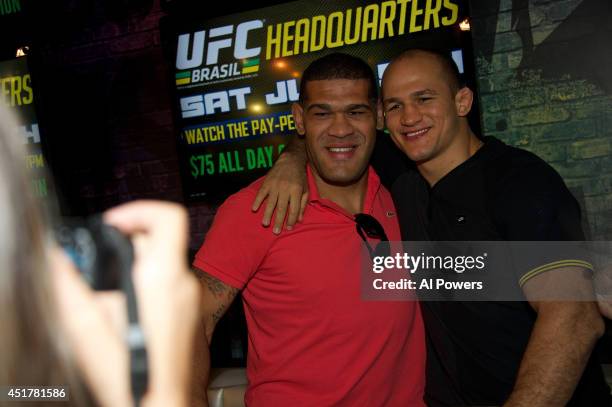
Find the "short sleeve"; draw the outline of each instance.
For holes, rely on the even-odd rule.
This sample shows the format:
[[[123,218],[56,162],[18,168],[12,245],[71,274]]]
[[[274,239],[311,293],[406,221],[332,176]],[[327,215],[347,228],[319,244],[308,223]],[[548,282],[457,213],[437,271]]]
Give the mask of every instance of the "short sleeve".
[[[581,224],[581,214],[579,204],[567,188],[558,173],[544,162],[536,162],[522,167],[508,179],[501,181],[505,184],[501,189],[496,200],[496,220],[501,229],[504,240],[513,241],[549,241],[584,240],[584,235]]]
[[[219,208],[203,244],[196,254],[193,265],[227,284],[242,290],[246,284],[255,273],[268,251],[276,236],[271,231],[261,226],[262,210],[255,213],[250,210],[255,193],[248,187],[227,199]]]
[[[496,200],[496,217],[505,241],[535,242],[530,246],[515,245],[514,261],[520,286],[539,273],[566,266],[579,266],[585,268],[591,268],[588,254],[579,243],[573,244],[566,241],[584,241],[584,235],[581,225],[581,213],[578,203],[566,186],[558,173],[549,165],[538,159],[517,167],[510,178],[503,180],[504,184]],[[556,244],[536,244],[543,241],[550,242],[565,242]]]

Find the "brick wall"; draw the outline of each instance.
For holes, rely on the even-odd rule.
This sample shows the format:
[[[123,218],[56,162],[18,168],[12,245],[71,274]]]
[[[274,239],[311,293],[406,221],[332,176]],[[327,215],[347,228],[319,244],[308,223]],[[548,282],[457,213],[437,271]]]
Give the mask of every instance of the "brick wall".
[[[75,19],[63,18],[67,25],[59,27],[46,23],[45,14],[54,14],[51,9],[41,13],[31,65],[35,73],[35,89],[40,98],[40,112],[48,158],[63,196],[63,211],[65,215],[85,215],[103,210],[118,203],[139,199],[159,199],[183,202],[173,123],[172,73],[161,47],[159,21],[164,14],[157,0],[118,12],[105,8],[105,2],[90,2],[75,9],[62,9],[62,14],[73,12]],[[190,206],[192,238],[191,249],[199,248],[216,208],[212,205],[196,204]]]
[[[580,63],[581,55],[575,53],[575,40],[585,47],[592,47],[598,42],[603,45],[609,39],[599,34],[610,29],[610,16],[607,20],[593,11],[591,0],[543,0],[527,2],[524,10],[517,9],[515,1],[501,0],[499,10],[479,14],[477,0],[472,6],[475,12],[473,23],[473,36],[484,133],[495,136],[510,144],[532,151],[550,163],[561,175],[580,201],[586,216],[590,237],[596,240],[612,239],[612,98],[601,83],[595,83],[591,75],[583,75],[569,68]],[[557,55],[566,53],[567,69],[554,58],[550,60],[551,67],[546,67],[534,57],[545,40],[547,49],[558,49]],[[530,17],[525,28],[512,21],[512,14]],[[483,55],[482,51],[493,37],[494,42],[492,55]],[[536,49],[524,47],[521,35],[532,39]],[[590,65],[584,63],[583,72],[594,69],[597,63]],[[571,17],[571,23],[566,30],[561,24],[569,22]],[[560,30],[554,35],[550,35],[556,29]]]

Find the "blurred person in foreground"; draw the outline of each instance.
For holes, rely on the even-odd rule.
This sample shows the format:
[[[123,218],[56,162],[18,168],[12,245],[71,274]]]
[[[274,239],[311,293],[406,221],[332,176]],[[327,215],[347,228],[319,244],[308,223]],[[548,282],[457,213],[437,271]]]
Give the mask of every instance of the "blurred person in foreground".
[[[134,405],[130,388],[129,359],[127,346],[124,340],[127,323],[124,296],[118,292],[97,293],[88,287],[71,262],[55,243],[44,221],[39,203],[32,195],[23,159],[25,150],[17,137],[17,127],[9,111],[0,105],[0,241],[0,347],[2,354],[0,362],[0,384],[4,386],[69,386],[70,405],[82,406],[95,405],[113,407]],[[133,273],[141,324],[147,345],[149,369],[149,388],[142,401],[142,406],[188,406],[189,365],[197,316],[198,292],[197,281],[189,274],[186,260],[187,222],[185,211],[177,205],[150,201],[125,204],[104,214],[104,220],[132,238],[135,251]]]
[[[399,240],[399,230],[391,197],[368,162],[375,142],[377,124],[381,119],[375,79],[371,69],[362,59],[335,52],[313,61],[303,74],[300,91],[301,99],[291,107],[298,132],[304,138],[309,161],[306,178],[311,192],[307,204],[310,208],[303,220],[303,227],[280,236],[269,233],[260,227],[260,215],[248,210],[263,178],[228,198],[220,208],[193,265],[200,274],[205,294],[203,300],[204,318],[196,361],[202,373],[200,391],[206,388],[209,360],[208,347],[216,324],[241,289],[247,321],[249,346],[247,365],[248,387],[245,399],[248,406],[423,406],[425,352],[422,322],[417,302],[363,301],[360,293],[361,249],[365,236],[361,230],[364,219],[376,225],[378,235],[367,238],[374,245],[385,239],[384,233],[392,240]]]

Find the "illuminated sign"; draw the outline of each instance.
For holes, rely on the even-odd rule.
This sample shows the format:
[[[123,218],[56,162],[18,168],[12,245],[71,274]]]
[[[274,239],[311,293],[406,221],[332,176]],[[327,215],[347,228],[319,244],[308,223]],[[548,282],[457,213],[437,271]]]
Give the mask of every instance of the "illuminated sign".
[[[20,0],[0,0],[0,16],[15,14],[19,12],[21,12],[21,5]]]
[[[335,11],[326,15],[320,15],[282,22],[267,27],[266,59],[284,57],[323,50],[399,36],[409,33],[413,33],[443,26],[451,26],[457,22],[459,6],[449,0],[443,0],[422,2],[406,0],[391,0],[358,7]]]
[[[261,47],[248,47],[248,37],[250,32],[262,28],[263,24],[262,20],[253,20],[238,24],[234,31],[234,25],[227,25],[199,31],[189,34],[182,34],[178,36],[176,69],[181,71],[176,73],[176,85],[183,85],[192,83],[205,82],[250,74],[258,71],[259,65],[258,57],[261,52]],[[233,62],[219,64],[219,54],[221,49],[232,49]],[[205,38],[208,32],[208,40]],[[242,62],[234,62],[238,60]]]
[[[31,78],[29,73],[22,75],[7,76],[0,78],[0,97],[5,105],[10,107],[28,105],[33,102],[33,94],[31,86]]]
[[[420,44],[424,46],[451,41],[448,50],[457,49],[453,56],[463,70],[461,44],[452,45],[461,31],[458,25],[467,16],[459,0],[389,0],[364,2],[359,0],[318,1],[304,0],[209,20],[172,21],[162,33],[174,47],[172,64],[175,68],[173,82],[176,88],[176,113],[179,157],[186,200],[195,200],[213,196],[221,199],[262,175],[269,169],[296,130],[290,111],[291,103],[299,100],[299,80],[302,72],[311,61],[329,52],[340,51],[361,57],[369,63],[380,81],[385,67],[396,54],[409,45]]]
[[[31,83],[31,76],[28,69],[26,58],[19,58],[0,62],[0,103],[10,109],[14,114],[20,126],[18,130],[19,135],[27,146],[27,153],[24,160],[24,166],[30,170],[32,189],[35,195],[45,200],[52,196],[51,187],[41,146],[41,138],[34,105],[35,98]]]

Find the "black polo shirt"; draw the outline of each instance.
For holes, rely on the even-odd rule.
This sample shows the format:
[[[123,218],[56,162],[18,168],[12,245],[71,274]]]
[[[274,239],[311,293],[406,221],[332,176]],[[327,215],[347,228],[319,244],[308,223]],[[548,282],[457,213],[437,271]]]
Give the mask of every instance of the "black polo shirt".
[[[511,147],[492,137],[485,138],[485,144],[469,159],[454,169],[431,188],[421,175],[405,161],[397,161],[383,135],[379,140],[373,162],[383,181],[391,188],[401,227],[403,240],[474,241],[506,240],[510,241],[583,240],[579,206],[556,171],[542,160],[529,152]],[[426,401],[430,406],[501,405],[512,391],[523,354],[537,315],[527,302],[427,302],[421,303],[428,344],[426,394]],[[610,393],[600,366],[591,359],[569,405],[611,406]],[[403,171],[399,177],[393,176],[399,168]]]

